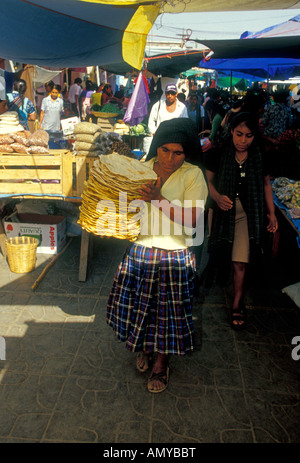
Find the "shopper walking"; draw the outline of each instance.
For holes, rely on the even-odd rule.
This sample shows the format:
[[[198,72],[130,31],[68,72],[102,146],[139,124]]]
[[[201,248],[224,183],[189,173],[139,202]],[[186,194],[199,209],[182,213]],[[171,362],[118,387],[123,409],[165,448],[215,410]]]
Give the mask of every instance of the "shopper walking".
[[[195,259],[187,238],[187,228],[196,227],[204,208],[196,200],[207,200],[207,186],[201,169],[191,163],[198,160],[200,147],[194,122],[187,118],[176,118],[161,123],[155,134],[145,163],[154,170],[158,177],[155,185],[145,185],[141,191],[141,198],[146,201],[148,206],[143,219],[152,225],[147,234],[141,234],[126,253],[120,265],[114,280],[107,307],[107,322],[115,331],[119,339],[126,342],[126,347],[129,351],[137,352],[136,367],[141,372],[148,371],[153,362],[153,368],[147,384],[148,391],[154,393],[163,392],[168,384],[169,368],[168,361],[170,355],[183,355],[194,350],[194,333],[192,313],[192,304],[194,287]],[[170,232],[163,235],[162,220],[169,220]],[[181,235],[176,230],[176,224],[184,224]],[[190,200],[190,207],[184,207],[184,200]]]
[[[233,285],[234,291],[232,309],[230,315],[232,329],[238,329],[244,328],[246,323],[246,310],[243,303],[246,269],[247,264],[261,254],[263,243],[265,213],[267,217],[267,231],[274,233],[278,227],[273,200],[272,189],[268,172],[268,167],[263,157],[262,149],[258,142],[258,134],[257,119],[250,113],[240,112],[231,121],[231,137],[224,145],[211,151],[205,162],[210,196],[215,203],[213,214],[212,228],[208,244],[210,259],[206,270],[208,281],[210,281],[215,270],[222,277],[229,274],[231,261],[233,268]]]

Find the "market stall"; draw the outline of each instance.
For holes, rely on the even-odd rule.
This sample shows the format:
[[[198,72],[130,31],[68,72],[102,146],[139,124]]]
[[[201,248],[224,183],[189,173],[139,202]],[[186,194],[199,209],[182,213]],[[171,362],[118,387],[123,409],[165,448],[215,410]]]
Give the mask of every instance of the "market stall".
[[[30,135],[23,130],[14,131],[16,126],[7,125],[7,129],[0,136],[0,200],[5,201],[18,198],[25,199],[33,198],[43,200],[59,200],[80,205],[85,184],[96,159],[103,154],[115,152],[131,157],[135,157],[130,148],[115,134],[104,132],[98,124],[85,122],[74,125],[72,144],[69,149],[49,149],[49,135],[44,130],[38,130]],[[79,227],[81,236],[81,250],[79,270],[79,281],[85,281],[86,277],[89,242],[89,237],[87,232]],[[5,233],[2,225],[0,241],[2,253],[5,254]],[[40,214],[36,221],[43,219]]]

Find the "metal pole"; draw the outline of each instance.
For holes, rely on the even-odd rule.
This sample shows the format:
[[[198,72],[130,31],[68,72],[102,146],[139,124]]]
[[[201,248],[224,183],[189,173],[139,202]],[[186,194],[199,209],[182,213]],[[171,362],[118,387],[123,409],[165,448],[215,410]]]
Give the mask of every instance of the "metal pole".
[[[99,71],[99,67],[97,64],[96,69],[96,77],[97,87],[101,86],[100,85],[100,80]]]

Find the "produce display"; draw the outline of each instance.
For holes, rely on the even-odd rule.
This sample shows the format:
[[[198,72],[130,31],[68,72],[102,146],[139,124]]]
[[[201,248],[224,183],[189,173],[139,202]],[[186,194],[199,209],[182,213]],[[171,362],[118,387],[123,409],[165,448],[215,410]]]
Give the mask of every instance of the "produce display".
[[[279,177],[274,180],[272,187],[273,191],[276,196],[288,209],[290,215],[292,219],[300,219],[300,181],[294,181],[289,179],[285,177]]]
[[[112,138],[114,137],[111,138],[113,142],[111,148],[112,153],[117,153],[117,154],[136,159],[137,157],[132,151],[128,144],[116,138]]]
[[[130,135],[139,136],[144,135],[142,136],[149,135],[149,132],[147,124],[141,123],[130,127]]]
[[[114,104],[110,103],[106,103],[108,104],[103,105],[99,111],[102,112],[117,114],[121,113],[120,112],[120,110],[118,106]]]

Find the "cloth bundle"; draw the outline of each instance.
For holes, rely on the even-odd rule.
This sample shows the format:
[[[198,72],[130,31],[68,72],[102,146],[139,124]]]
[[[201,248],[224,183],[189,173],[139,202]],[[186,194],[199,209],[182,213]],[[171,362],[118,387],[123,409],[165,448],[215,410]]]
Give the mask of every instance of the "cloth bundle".
[[[99,156],[90,172],[89,180],[85,184],[84,190],[82,196],[82,204],[80,207],[80,215],[78,223],[87,231],[100,236],[109,236],[121,239],[126,239],[130,241],[135,241],[140,233],[140,220],[143,213],[143,208],[148,206],[142,201],[138,200],[140,187],[146,183],[156,181],[157,177],[154,171],[137,160],[114,153]]]
[[[32,134],[28,131],[24,130],[22,126],[22,131],[14,132],[9,132],[6,134],[0,134],[0,153],[26,154],[49,154],[49,135],[45,130],[39,129]]]

